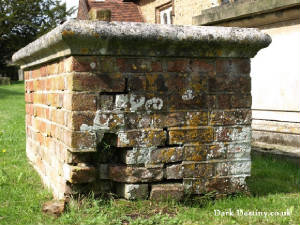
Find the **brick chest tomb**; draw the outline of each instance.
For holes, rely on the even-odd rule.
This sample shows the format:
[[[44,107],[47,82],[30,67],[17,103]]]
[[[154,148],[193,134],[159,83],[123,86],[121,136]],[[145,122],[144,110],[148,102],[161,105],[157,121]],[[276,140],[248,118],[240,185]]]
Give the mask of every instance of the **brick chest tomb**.
[[[13,61],[18,64],[25,70],[26,129],[27,139],[26,150],[28,158],[41,177],[46,186],[50,187],[56,198],[63,198],[67,195],[85,193],[92,191],[96,194],[114,193],[127,199],[158,199],[165,197],[180,199],[186,194],[203,194],[213,191],[220,194],[246,190],[245,178],[250,175],[251,103],[250,59],[262,48],[267,47],[271,41],[270,37],[254,29],[181,26],[75,20],[71,20],[61,25],[19,51],[13,57]]]

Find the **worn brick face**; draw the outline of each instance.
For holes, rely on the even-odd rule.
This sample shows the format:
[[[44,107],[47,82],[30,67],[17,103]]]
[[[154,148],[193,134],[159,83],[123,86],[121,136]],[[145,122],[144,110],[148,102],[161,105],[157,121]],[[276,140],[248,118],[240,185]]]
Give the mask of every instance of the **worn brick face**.
[[[166,179],[173,180],[183,179],[183,166],[180,164],[174,164],[176,165],[171,165],[166,167]]]
[[[70,182],[71,183],[88,183],[93,182],[96,178],[96,168],[91,166],[72,166],[65,164],[64,167],[64,178]]]
[[[175,93],[169,94],[169,99],[168,108],[170,111],[177,110],[203,110],[208,108],[207,99],[207,95],[204,93],[199,93],[189,89],[183,92],[179,93]]]
[[[160,168],[146,168],[142,167],[124,166],[119,166],[115,165],[109,167],[109,175],[110,179],[111,179],[118,182],[135,183],[154,182],[155,182],[159,181],[163,179],[163,170]]]
[[[216,127],[215,130],[215,140],[218,141],[225,141],[223,142],[232,141],[250,141],[251,139],[251,127],[249,126],[242,126],[244,127],[238,126],[240,127]]]
[[[249,75],[250,71],[250,60],[248,59],[226,59],[222,60],[217,60],[216,63],[216,73],[219,74],[238,75]]]
[[[191,70],[189,66],[189,64],[190,64],[188,59],[179,59],[175,60],[172,60],[168,61],[167,65],[168,67],[168,72],[191,72]]]
[[[77,131],[81,131],[80,130],[83,125],[92,126],[93,126],[94,122],[95,114],[96,113],[89,111],[85,112],[74,112],[69,114],[70,118],[68,123],[66,123],[66,126],[70,129]]]
[[[251,108],[252,103],[252,99],[251,95],[233,95],[231,98],[231,107],[234,108]]]
[[[194,146],[189,145],[184,147],[183,152],[183,160],[186,161],[205,161],[207,157],[207,146],[203,144],[199,145],[192,145]]]
[[[114,191],[122,197],[129,199],[148,198],[165,200],[171,194],[172,198],[180,200],[186,191],[192,194],[201,194],[212,191],[229,193],[245,189],[245,177],[250,175],[251,103],[251,87],[249,59],[215,59],[159,57],[72,56],[49,63],[25,72],[26,127],[27,139],[27,155],[37,168],[62,190],[62,194],[80,194],[90,192],[103,193]]]
[[[160,201],[165,200],[169,200],[171,199],[177,201],[183,200],[182,199],[184,195],[184,188],[182,184],[159,184],[155,185],[152,185],[150,196],[150,199],[153,200]]]
[[[169,144],[181,144],[196,143],[211,142],[213,139],[213,130],[211,127],[208,127],[204,128],[198,128],[200,129],[188,128],[172,130],[169,131]]]
[[[226,125],[245,124],[251,124],[251,110],[247,109],[249,110],[232,110],[212,111],[210,114],[210,124],[213,125]]]
[[[198,177],[205,178],[212,177],[214,174],[214,164],[212,163],[184,163],[183,166],[183,177],[186,178],[200,178]]]
[[[121,132],[118,134],[118,138],[117,147],[143,147],[160,146],[164,146],[165,144],[166,139],[166,135],[165,131],[158,129],[154,130],[153,129],[149,130],[134,130],[125,132]]]
[[[98,104],[97,106],[101,109],[105,111],[108,110],[114,110],[115,99],[115,95],[111,95],[101,94],[98,99]]]
[[[153,59],[153,60],[138,58],[118,58],[117,61],[117,65],[119,69],[120,72],[123,72],[128,73],[128,72],[132,73],[151,72],[160,72],[162,71],[162,67],[161,62],[162,61]]]
[[[95,150],[96,146],[96,134],[89,132],[78,132],[64,131],[64,135],[63,133],[64,139],[65,144],[72,148],[71,149],[71,151],[91,151]]]
[[[84,93],[76,93],[70,94],[72,93],[68,94],[64,94],[63,99],[63,107],[68,110],[77,111],[96,111],[97,107],[97,96],[96,94]]]
[[[153,114],[134,112],[130,113],[125,113],[125,128],[128,130],[138,129],[157,128],[163,128],[155,125],[154,118]]]
[[[167,163],[178,162],[183,160],[183,148],[181,147],[171,147],[169,148],[160,148],[150,151],[149,162],[154,164],[157,163]]]
[[[208,121],[208,113],[204,111],[199,111],[195,112],[193,111],[189,111],[187,112],[179,112],[159,113],[155,113],[153,116],[153,126],[157,128],[171,127],[175,127],[188,126],[195,127],[203,125],[207,125]]]
[[[88,91],[109,92],[121,92],[125,91],[125,77],[120,73],[100,73],[95,75],[93,74],[79,73],[75,73],[73,76],[73,83],[72,90],[75,91]]]
[[[93,123],[97,126],[101,127],[101,129],[106,130],[114,131],[123,130],[124,126],[125,126],[124,115],[123,113],[97,113],[97,115],[94,120]]]

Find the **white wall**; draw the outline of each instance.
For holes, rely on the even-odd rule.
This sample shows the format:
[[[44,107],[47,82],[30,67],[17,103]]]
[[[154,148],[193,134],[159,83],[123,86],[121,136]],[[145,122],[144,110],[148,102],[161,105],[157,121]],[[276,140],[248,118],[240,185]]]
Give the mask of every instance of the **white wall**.
[[[252,92],[253,102],[252,106],[253,110],[253,119],[261,119],[282,121],[295,122],[300,122],[300,24],[264,30],[262,31],[272,36],[272,42],[269,47],[260,51],[254,59],[252,59],[252,67],[251,71],[252,81]]]

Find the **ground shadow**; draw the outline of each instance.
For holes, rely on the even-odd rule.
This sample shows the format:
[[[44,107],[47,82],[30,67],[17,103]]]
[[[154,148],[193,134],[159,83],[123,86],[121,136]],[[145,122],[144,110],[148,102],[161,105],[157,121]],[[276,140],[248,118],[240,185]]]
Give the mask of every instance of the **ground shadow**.
[[[0,86],[0,98],[4,99],[3,98],[19,95],[17,96],[24,95],[24,91],[20,92],[21,91],[16,91],[6,88],[3,87],[5,86]],[[19,82],[13,82],[13,84],[20,84],[24,83],[21,81],[17,81]],[[8,86],[6,85],[5,85],[6,87]]]

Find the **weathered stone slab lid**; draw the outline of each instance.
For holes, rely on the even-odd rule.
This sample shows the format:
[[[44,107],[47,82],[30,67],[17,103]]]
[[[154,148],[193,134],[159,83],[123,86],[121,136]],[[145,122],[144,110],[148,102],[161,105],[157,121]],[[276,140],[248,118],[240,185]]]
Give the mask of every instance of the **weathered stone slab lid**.
[[[132,56],[149,56],[204,57],[230,57],[249,58],[254,57],[259,50],[268,46],[271,42],[270,36],[261,32],[257,29],[247,28],[215,27],[164,25],[129,22],[111,22],[80,20],[70,20],[59,26],[50,32],[31,43],[14,54],[12,58],[14,63],[20,65],[24,68],[42,63],[62,57],[70,55],[109,55]]]

